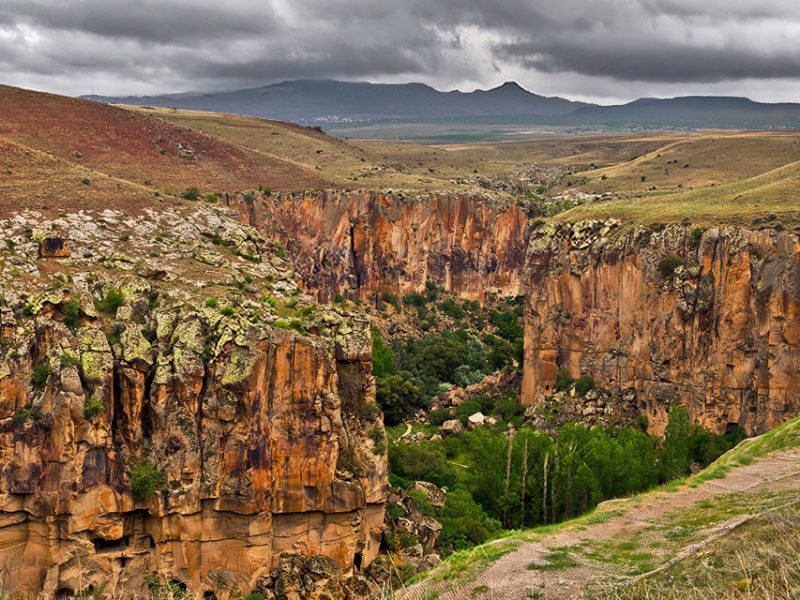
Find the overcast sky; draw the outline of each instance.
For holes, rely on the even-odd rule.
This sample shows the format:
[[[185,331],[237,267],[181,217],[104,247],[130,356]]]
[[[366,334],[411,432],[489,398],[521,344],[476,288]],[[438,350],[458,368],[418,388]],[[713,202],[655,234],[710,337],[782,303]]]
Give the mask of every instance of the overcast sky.
[[[228,90],[305,77],[392,82],[422,81],[443,90],[489,88],[511,79],[538,93],[602,102],[626,101],[637,97],[700,94],[746,95],[764,101],[800,101],[800,0],[0,0],[0,82],[66,94],[134,95],[195,90]]]

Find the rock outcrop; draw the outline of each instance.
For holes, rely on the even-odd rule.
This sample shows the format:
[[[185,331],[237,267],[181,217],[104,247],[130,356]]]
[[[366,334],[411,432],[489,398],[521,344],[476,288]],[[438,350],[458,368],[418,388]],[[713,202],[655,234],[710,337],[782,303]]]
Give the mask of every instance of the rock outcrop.
[[[486,295],[513,296],[522,294],[524,261],[528,235],[528,220],[517,204],[452,195],[408,196],[393,193],[331,191],[251,197],[236,195],[227,197],[227,202],[238,209],[244,222],[263,231],[268,237],[279,240],[285,247],[306,288],[323,301],[330,301],[340,294],[354,293],[363,300],[378,304],[384,291],[400,295],[423,290],[428,279],[464,299],[482,300]]]
[[[527,263],[523,402],[537,406],[554,390],[558,369],[566,369],[573,378],[586,374],[625,405],[633,401],[657,434],[663,431],[670,405],[684,403],[693,419],[718,433],[737,423],[751,433],[761,433],[800,412],[800,243],[796,234],[769,228],[757,232],[735,227],[701,229],[682,225],[619,230],[614,222],[584,222],[575,224],[543,225],[532,234]]]
[[[2,268],[14,268],[17,277],[4,277],[0,286],[0,579],[4,592],[72,595],[92,589],[120,595],[145,591],[150,580],[224,596],[237,590],[245,595],[281,564],[281,554],[323,555],[345,574],[366,568],[379,551],[388,485],[385,448],[373,442],[383,427],[371,373],[371,334],[367,316],[318,305],[301,293],[266,240],[216,208],[195,207],[136,218],[107,211],[102,220],[89,214],[66,215],[46,224],[30,213],[2,223],[11,241]],[[36,228],[74,231],[72,258],[53,263],[37,261]],[[158,252],[162,231],[170,231],[169,246]]]

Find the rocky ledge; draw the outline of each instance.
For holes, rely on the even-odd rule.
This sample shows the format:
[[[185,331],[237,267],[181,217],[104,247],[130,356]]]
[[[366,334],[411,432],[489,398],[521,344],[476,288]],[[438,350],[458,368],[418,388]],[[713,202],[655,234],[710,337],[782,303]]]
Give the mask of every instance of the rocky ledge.
[[[382,415],[374,400],[369,320],[340,308],[319,307],[303,292],[288,264],[256,230],[240,224],[226,209],[202,203],[134,215],[113,211],[62,214],[52,221],[33,211],[13,215],[0,223],[5,239],[0,256],[0,567],[5,593],[75,594],[91,589],[114,593],[138,593],[157,581],[215,595],[250,592],[287,562],[286,555],[324,555],[345,575],[364,570],[378,553],[388,487]]]

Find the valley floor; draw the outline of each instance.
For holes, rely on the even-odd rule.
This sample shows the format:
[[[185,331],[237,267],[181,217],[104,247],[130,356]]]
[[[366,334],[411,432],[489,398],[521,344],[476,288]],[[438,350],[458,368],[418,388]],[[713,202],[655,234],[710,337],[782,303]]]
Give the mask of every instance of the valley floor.
[[[719,543],[734,538],[758,519],[773,520],[793,518],[796,527],[800,497],[800,450],[779,451],[756,461],[742,460],[722,478],[713,478],[714,467],[684,483],[672,484],[651,493],[603,503],[591,514],[566,524],[518,534],[471,550],[463,555],[455,555],[421,580],[395,595],[397,600],[516,599],[553,599],[609,597],[652,598],[672,597],[673,568],[720,551]],[[740,573],[728,581],[735,594],[719,593],[712,597],[766,598],[765,591],[748,593],[748,588],[756,585],[749,570],[754,565],[742,564]],[[684,589],[677,597],[708,597],[696,591]],[[736,544],[728,544],[725,552],[735,554]],[[659,582],[657,586],[641,584],[654,580]],[[697,568],[707,571],[711,565],[707,563]],[[755,553],[751,538],[747,549]],[[745,555],[732,561],[747,562]],[[761,533],[768,538],[778,533]]]

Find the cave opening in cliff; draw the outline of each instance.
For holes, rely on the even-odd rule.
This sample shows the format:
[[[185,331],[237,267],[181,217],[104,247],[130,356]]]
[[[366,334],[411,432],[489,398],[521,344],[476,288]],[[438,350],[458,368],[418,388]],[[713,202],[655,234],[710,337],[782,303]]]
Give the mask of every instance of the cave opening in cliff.
[[[361,551],[359,551],[354,554],[354,559],[353,564],[356,571],[360,571],[361,569],[362,564],[363,560],[363,556]]]
[[[121,551],[127,548],[130,542],[130,536],[126,535],[121,538],[112,540],[101,538],[95,538],[91,540],[96,553],[116,551]]]

